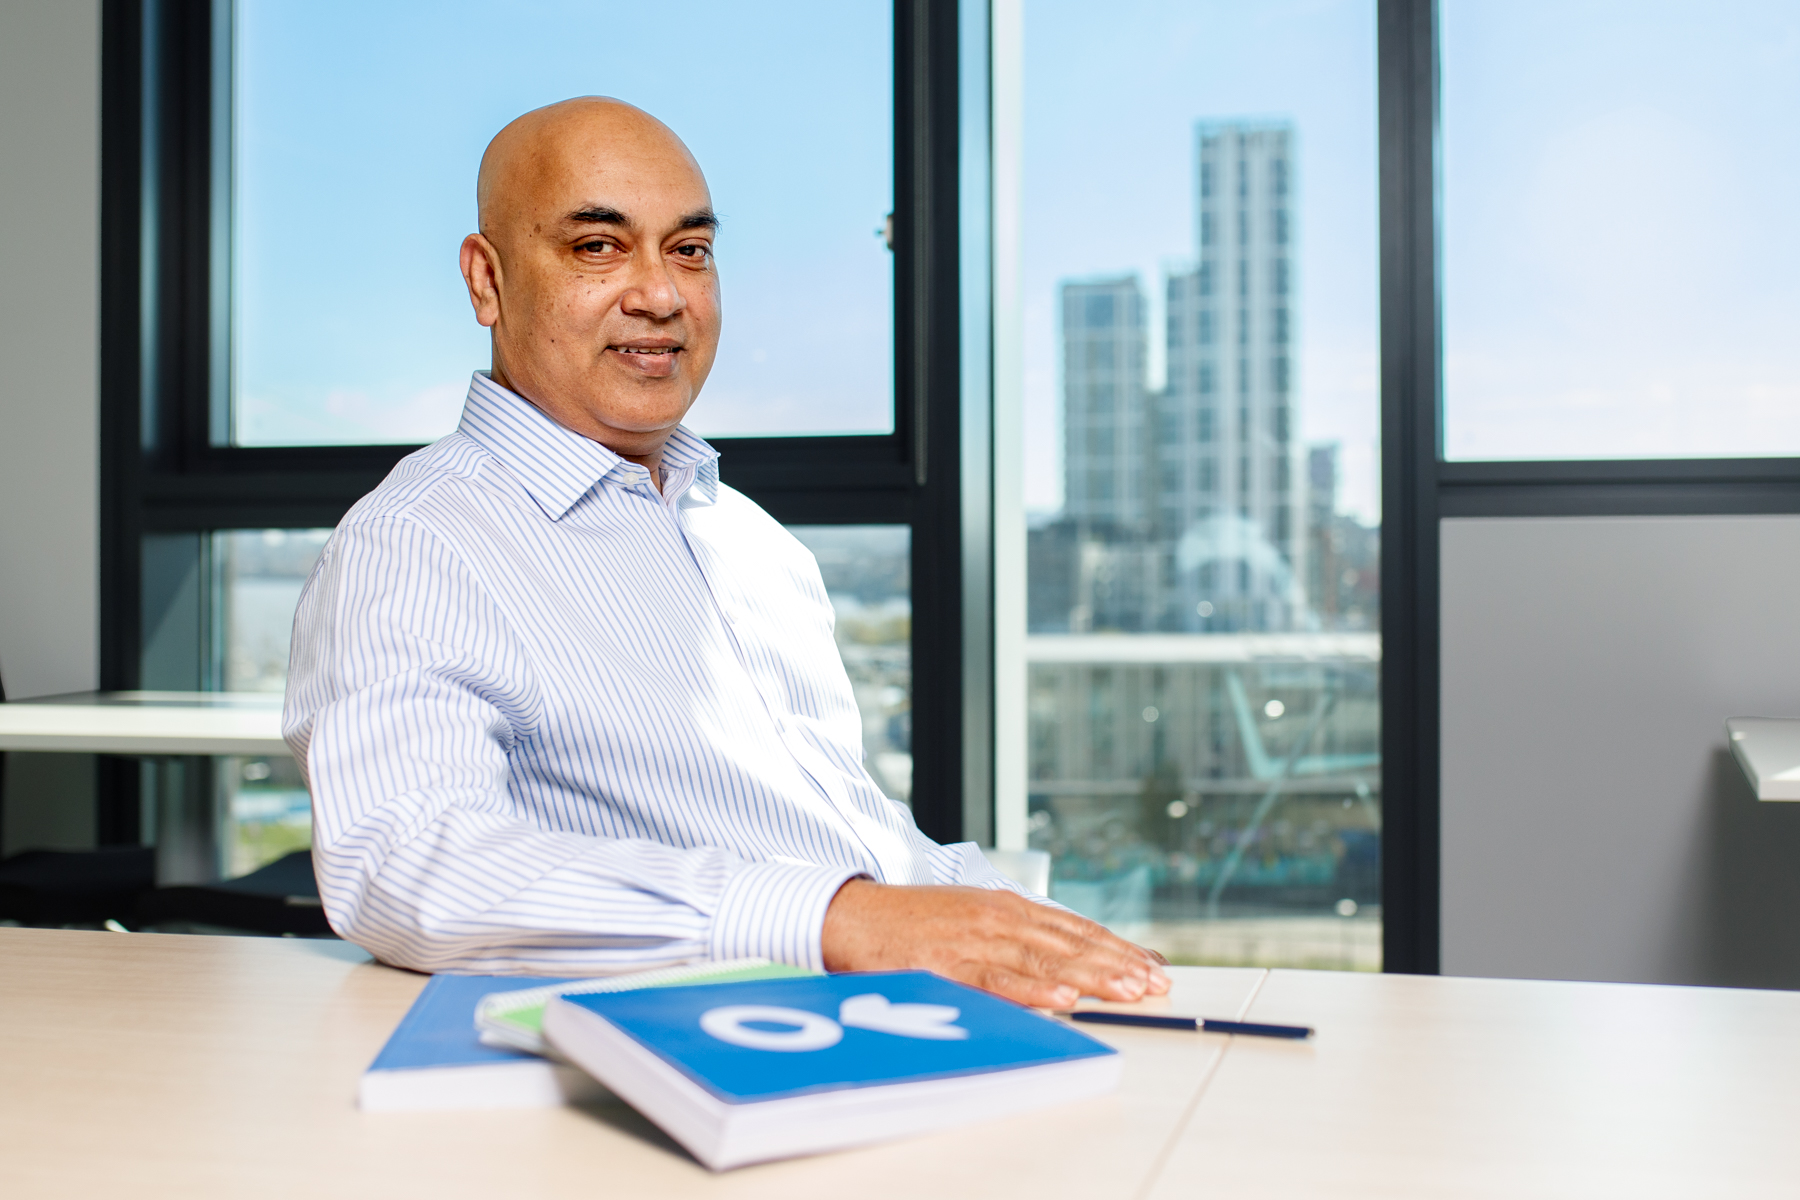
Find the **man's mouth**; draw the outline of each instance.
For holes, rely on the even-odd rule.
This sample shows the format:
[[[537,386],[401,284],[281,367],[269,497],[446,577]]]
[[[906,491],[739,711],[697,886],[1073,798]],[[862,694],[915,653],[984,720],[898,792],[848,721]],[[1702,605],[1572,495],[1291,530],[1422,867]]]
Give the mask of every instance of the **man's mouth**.
[[[628,369],[635,370],[641,377],[652,379],[673,377],[678,368],[677,357],[683,346],[671,343],[647,340],[641,343],[615,344],[608,347],[609,351],[620,354],[622,364],[628,364]]]

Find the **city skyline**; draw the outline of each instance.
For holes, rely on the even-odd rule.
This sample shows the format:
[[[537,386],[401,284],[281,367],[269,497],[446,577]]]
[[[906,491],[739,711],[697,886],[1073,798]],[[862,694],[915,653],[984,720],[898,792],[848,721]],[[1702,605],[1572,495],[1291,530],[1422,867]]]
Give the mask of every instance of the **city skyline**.
[[[1295,126],[1287,121],[1200,120],[1192,128],[1195,242],[1202,252],[1192,268],[1163,274],[1165,320],[1150,326],[1142,281],[1133,273],[1060,283],[1064,504],[1056,519],[1030,532],[1033,630],[1200,632],[1299,630],[1319,627],[1354,609],[1373,611],[1373,603],[1342,605],[1340,560],[1367,592],[1375,540],[1336,530],[1340,471],[1336,444],[1309,447],[1296,436],[1304,421],[1297,312],[1304,297],[1296,251],[1301,239]],[[1155,350],[1166,364],[1161,387],[1151,385],[1144,367]],[[1334,564],[1328,575],[1313,569],[1315,555]]]

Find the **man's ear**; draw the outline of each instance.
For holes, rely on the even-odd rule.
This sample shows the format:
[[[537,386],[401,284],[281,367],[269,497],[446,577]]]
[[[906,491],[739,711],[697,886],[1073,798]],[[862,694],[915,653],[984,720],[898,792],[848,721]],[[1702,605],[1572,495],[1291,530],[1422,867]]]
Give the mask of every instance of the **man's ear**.
[[[472,233],[463,240],[460,252],[460,267],[478,323],[484,327],[492,328],[500,318],[501,263],[496,248],[481,233]]]

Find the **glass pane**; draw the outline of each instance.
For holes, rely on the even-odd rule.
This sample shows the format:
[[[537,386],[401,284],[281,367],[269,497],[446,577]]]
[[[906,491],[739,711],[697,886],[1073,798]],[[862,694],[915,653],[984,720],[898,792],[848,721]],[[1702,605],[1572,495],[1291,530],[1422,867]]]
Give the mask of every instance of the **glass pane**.
[[[1445,453],[1449,459],[1534,459],[1792,455],[1800,452],[1800,232],[1791,212],[1800,172],[1800,8],[1768,0],[1643,5],[1621,0],[1522,0],[1505,4],[1443,0],[1441,14]]]
[[[224,878],[237,878],[297,850],[311,848],[310,798],[297,764],[291,757],[275,756],[263,758],[225,757],[216,760],[215,775],[224,794],[224,820],[220,845]]]
[[[911,731],[911,653],[910,528],[901,524],[858,526],[788,526],[789,530],[815,555],[836,616],[835,638],[862,715],[866,767],[887,796],[910,804],[912,772]]]
[[[327,529],[222,531],[212,534],[212,560],[218,613],[214,620],[222,659],[211,672],[226,691],[280,693],[285,689],[292,625],[300,593],[332,530]],[[220,758],[215,769],[224,817],[220,846],[225,877],[234,878],[311,844],[310,799],[297,765],[290,757]]]
[[[285,690],[292,625],[301,590],[332,531],[328,529],[224,531],[214,534],[214,561],[220,584],[224,657],[221,691],[280,692]]]
[[[502,3],[497,0],[239,0],[235,21],[234,401],[230,439],[241,445],[429,442],[453,429],[471,371],[489,365],[487,333],[475,323],[457,267],[460,242],[474,227],[475,173],[486,142],[513,116],[564,97],[600,93],[622,98],[656,114],[684,138],[707,173],[722,226],[718,247],[727,312],[718,359],[689,423],[703,435],[881,433],[892,431],[891,256],[878,233],[892,205],[892,6],[792,0],[753,5],[701,0],[682,6],[679,25],[659,31],[631,7],[572,0]],[[807,309],[802,333],[791,317],[797,302]]]
[[[1241,3],[1130,0],[1096,24],[1091,5],[1047,0],[1025,14],[1022,238],[1029,615],[1028,648],[1030,845],[1052,853],[1052,896],[1181,962],[1380,968],[1375,10],[1371,0]]]

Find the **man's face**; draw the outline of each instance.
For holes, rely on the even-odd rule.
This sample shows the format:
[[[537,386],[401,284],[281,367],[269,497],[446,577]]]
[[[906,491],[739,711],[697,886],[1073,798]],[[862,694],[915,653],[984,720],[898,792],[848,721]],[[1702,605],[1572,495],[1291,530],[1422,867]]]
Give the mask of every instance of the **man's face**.
[[[479,320],[492,327],[495,377],[569,427],[629,457],[654,455],[697,398],[715,357],[720,325],[719,284],[713,253],[715,225],[706,184],[688,154],[666,129],[625,106],[588,106],[546,120],[500,149],[493,180],[484,179],[483,232],[466,240],[462,259]]]

